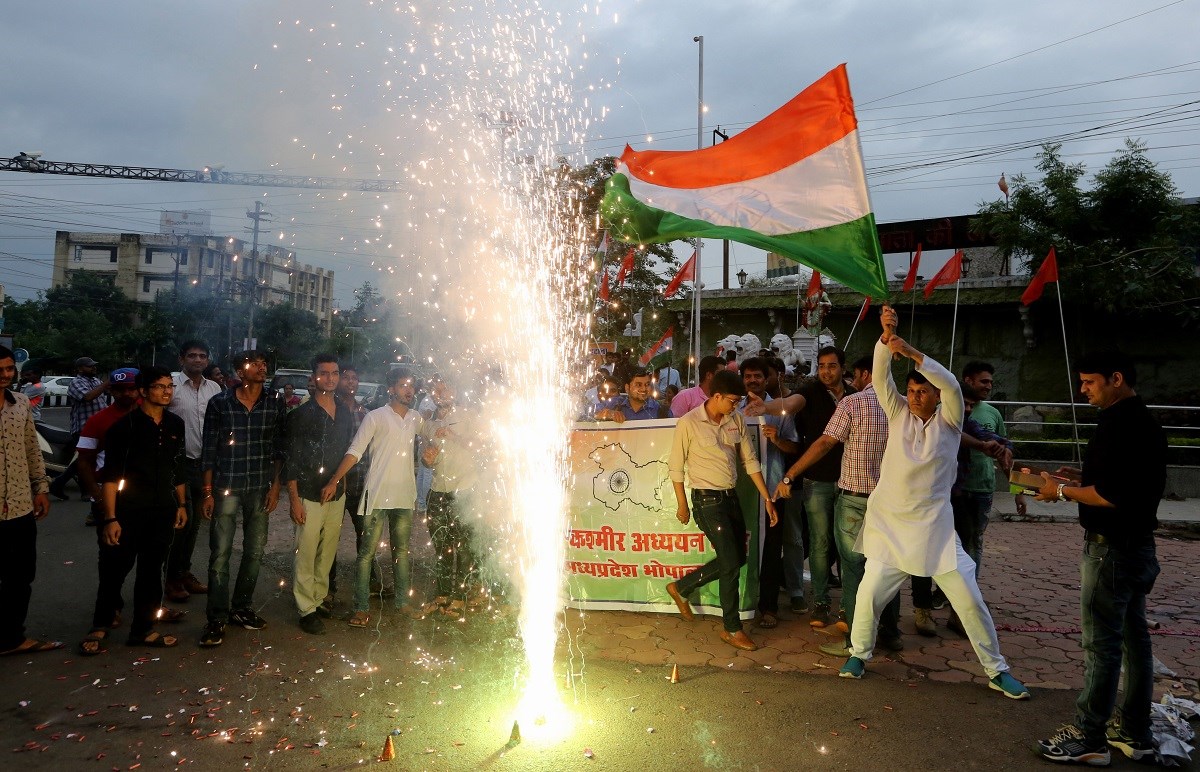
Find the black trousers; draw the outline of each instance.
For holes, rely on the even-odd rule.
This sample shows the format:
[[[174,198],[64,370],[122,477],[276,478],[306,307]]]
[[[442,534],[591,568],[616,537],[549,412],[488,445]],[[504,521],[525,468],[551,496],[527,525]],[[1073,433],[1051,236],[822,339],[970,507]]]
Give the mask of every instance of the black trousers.
[[[36,538],[37,532],[35,516],[31,513],[24,516],[0,521],[0,650],[7,650],[16,647],[25,641],[25,624],[36,567]]]
[[[96,628],[108,628],[122,604],[121,592],[125,579],[136,564],[130,638],[143,637],[152,631],[163,596],[163,569],[174,531],[175,510],[169,507],[118,513],[118,520],[122,530],[119,543],[113,547],[100,543],[98,565],[99,581],[92,625]]]

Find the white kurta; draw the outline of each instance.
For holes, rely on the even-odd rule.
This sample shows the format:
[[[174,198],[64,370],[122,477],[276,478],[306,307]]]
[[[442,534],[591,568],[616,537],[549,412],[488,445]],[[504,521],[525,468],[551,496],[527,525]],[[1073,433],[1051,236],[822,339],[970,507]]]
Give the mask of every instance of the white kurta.
[[[941,404],[927,423],[910,412],[905,395],[898,390],[891,372],[891,355],[887,346],[877,341],[874,353],[873,369],[878,400],[888,418],[889,435],[881,466],[879,483],[868,500],[867,512],[856,548],[870,560],[876,560],[915,576],[932,576],[954,570],[956,566],[957,537],[954,530],[950,493],[957,474],[957,457],[964,414],[964,403],[956,378],[942,366],[927,355],[919,370],[941,393]]]
[[[360,514],[366,514],[376,509],[414,509],[417,493],[414,466],[415,440],[423,425],[423,417],[415,410],[409,409],[403,419],[388,405],[368,412],[346,453],[360,460],[369,448],[372,457],[364,482],[364,493],[360,507]]]

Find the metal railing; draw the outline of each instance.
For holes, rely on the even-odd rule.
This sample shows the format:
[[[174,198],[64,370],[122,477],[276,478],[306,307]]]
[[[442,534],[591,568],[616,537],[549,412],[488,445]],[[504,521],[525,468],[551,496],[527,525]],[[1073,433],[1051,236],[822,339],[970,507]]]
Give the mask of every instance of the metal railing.
[[[1076,403],[1074,407],[1080,447],[1072,448],[1075,442],[1072,430],[1071,402],[987,401],[1001,411],[1018,458],[1025,458],[1022,449],[1031,452],[1042,448],[1036,455],[1045,455],[1048,449],[1062,448],[1063,456],[1052,460],[1078,460],[1083,449],[1094,432],[1097,409],[1086,403]],[[1168,436],[1168,464],[1200,466],[1200,406],[1148,405]],[[1032,407],[1042,415],[1042,420],[1015,420],[1016,410],[1026,406]],[[1036,426],[1042,436],[1034,436],[1039,432],[1031,431]],[[1059,420],[1046,420],[1049,416]],[[1185,442],[1191,438],[1195,443]]]

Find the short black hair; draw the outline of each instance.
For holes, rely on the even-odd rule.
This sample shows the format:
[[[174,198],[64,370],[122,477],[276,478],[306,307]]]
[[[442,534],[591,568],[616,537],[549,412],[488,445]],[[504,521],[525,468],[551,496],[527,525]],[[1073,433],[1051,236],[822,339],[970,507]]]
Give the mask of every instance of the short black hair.
[[[833,345],[828,345],[820,348],[817,354],[818,361],[822,356],[826,356],[831,354],[836,355],[840,366],[844,368],[845,366],[845,351]]]
[[[650,373],[646,368],[636,367],[628,370],[626,374],[626,385],[635,378],[642,377],[650,377]]]
[[[725,361],[718,357],[713,355],[709,355],[702,358],[699,363],[698,368],[698,377],[701,382],[708,375],[720,371],[725,365]]]
[[[385,379],[386,386],[390,389],[402,380],[409,379],[416,379],[413,373],[408,367],[396,367],[389,370]]]
[[[751,370],[762,373],[764,377],[768,375],[769,361],[765,358],[761,358],[757,356],[745,359],[741,364],[739,371],[744,377],[746,371]]]
[[[189,350],[198,349],[207,354],[209,353],[209,348],[206,342],[198,339],[189,339],[182,342],[179,347],[179,357],[184,357]]]
[[[964,367],[962,373],[963,378],[973,377],[982,372],[986,372],[991,375],[995,375],[995,368],[991,363],[978,360],[971,360]]]
[[[15,355],[13,351],[6,346],[0,345],[0,359],[15,359]]]
[[[909,371],[906,377],[906,384],[911,383],[924,384],[929,383],[928,379],[921,373],[918,370],[914,369]]]
[[[219,364],[214,363],[210,363],[202,372],[203,377],[211,379],[213,374],[218,370],[221,369]]]
[[[873,356],[869,355],[864,355],[853,362],[851,369],[871,373],[873,369]]]
[[[268,363],[265,354],[256,350],[246,350],[234,355],[232,362],[235,370],[240,370],[248,363],[254,361],[260,361],[264,363]]]
[[[721,370],[714,375],[710,390],[710,394],[718,394],[735,395],[743,397],[747,394],[743,379],[735,372],[728,370]]]
[[[332,353],[325,352],[316,354],[311,361],[311,371],[315,374],[320,364],[331,363],[338,364],[338,359],[336,355]]]
[[[981,401],[981,398],[977,390],[964,381],[959,381],[959,387],[965,402],[967,400],[977,402]]]
[[[42,373],[41,369],[34,367],[26,367],[22,372],[22,374],[27,375],[35,375],[41,377]]]
[[[1075,370],[1082,374],[1099,374],[1109,381],[1117,371],[1122,374],[1126,383],[1131,387],[1136,387],[1137,381],[1137,371],[1131,357],[1117,350],[1102,350],[1086,353],[1077,360]]]
[[[151,385],[163,378],[172,379],[171,372],[163,367],[155,366],[147,366],[149,367],[140,368],[134,382],[138,388],[142,390],[148,390]]]
[[[358,368],[352,363],[340,363],[340,369],[343,374],[350,372],[354,372],[357,376],[358,372]]]
[[[780,357],[774,355],[765,358],[769,366],[778,374],[782,374],[786,373],[786,365]]]

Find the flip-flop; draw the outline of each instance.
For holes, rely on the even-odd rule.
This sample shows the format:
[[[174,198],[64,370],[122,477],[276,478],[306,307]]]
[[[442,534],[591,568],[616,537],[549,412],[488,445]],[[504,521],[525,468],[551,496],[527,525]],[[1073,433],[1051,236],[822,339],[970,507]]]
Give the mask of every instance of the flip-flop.
[[[777,616],[768,612],[762,613],[757,621],[757,626],[764,629],[771,629],[777,627],[778,623],[778,619]]]
[[[132,646],[142,646],[152,648],[170,648],[178,645],[178,640],[173,636],[164,636],[156,631],[152,631],[142,638],[130,637],[127,641],[127,645]]]
[[[101,628],[97,628],[90,631],[80,643],[79,648],[80,655],[85,656],[95,656],[107,651],[106,641],[108,636],[108,630]],[[94,648],[89,648],[88,644],[92,644],[96,644]]]
[[[370,620],[369,614],[366,612],[357,611],[350,617],[348,622],[349,626],[359,628],[364,628],[368,627]]]
[[[0,656],[11,656],[29,653],[39,653],[51,651],[63,648],[65,643],[58,641],[49,641],[37,639],[27,639],[21,644],[14,648],[0,652]]]
[[[183,610],[172,609],[164,606],[160,608],[157,618],[157,622],[174,623],[178,623],[184,618],[187,612]]]

